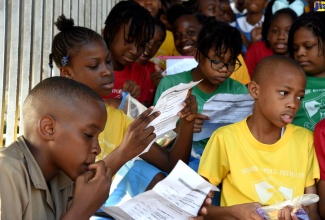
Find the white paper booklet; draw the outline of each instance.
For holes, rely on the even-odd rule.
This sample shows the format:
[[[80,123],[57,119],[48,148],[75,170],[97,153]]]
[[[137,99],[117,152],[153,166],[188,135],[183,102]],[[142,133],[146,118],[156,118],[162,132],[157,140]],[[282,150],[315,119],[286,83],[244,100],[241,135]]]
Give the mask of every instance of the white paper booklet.
[[[203,122],[201,133],[193,133],[193,140],[198,141],[210,137],[215,130],[221,126],[234,123],[239,121],[243,119],[252,113],[253,108],[254,104],[254,99],[248,94],[216,94],[207,101],[204,105],[201,114],[205,115],[210,117],[210,119]]]
[[[177,114],[185,107],[182,105],[186,98],[189,90],[200,82],[202,80],[195,82],[191,82],[187,84],[180,83],[180,84],[168,89],[162,93],[154,108],[152,112],[160,111],[160,115],[151,122],[148,126],[153,126],[155,130],[154,131],[157,137],[175,128],[179,117]],[[157,141],[155,140],[147,146],[148,147],[141,153],[144,153],[148,151],[153,142]]]
[[[117,220],[149,220],[153,219],[158,220],[185,220],[191,217],[197,216],[199,210],[210,190],[219,191],[219,189],[205,180],[183,162],[179,161],[171,173],[162,181],[157,184],[153,189],[138,195],[135,197],[117,206],[112,206],[108,207],[104,206],[100,208]]]

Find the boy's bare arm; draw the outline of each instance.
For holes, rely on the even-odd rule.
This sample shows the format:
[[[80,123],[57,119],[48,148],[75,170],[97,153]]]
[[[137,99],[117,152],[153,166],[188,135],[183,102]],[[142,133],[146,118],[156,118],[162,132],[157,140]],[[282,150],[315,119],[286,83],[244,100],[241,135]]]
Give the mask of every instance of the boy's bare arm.
[[[161,170],[165,172],[170,172],[174,167],[179,160],[181,160],[188,164],[189,161],[192,145],[194,122],[197,112],[197,104],[195,96],[190,95],[185,101],[185,106],[181,112],[180,118],[181,116],[179,131],[176,139],[171,150],[168,151],[160,146],[158,144],[154,143],[148,152],[142,155],[141,154],[141,158],[152,164]]]
[[[311,220],[319,220],[321,219],[319,214],[318,213],[318,203],[314,203],[312,204],[307,207],[309,209],[305,211],[307,211],[309,216]],[[305,192],[303,193],[308,194],[317,194],[317,187],[315,183],[314,185],[313,185],[309,187],[305,188]]]
[[[77,178],[75,183],[75,187],[72,204],[65,214],[61,218],[61,220],[68,220],[72,219],[87,220],[94,214],[106,200],[108,198],[112,177],[111,170],[105,166],[104,161],[99,161],[89,166],[89,170]]]
[[[318,185],[318,194],[320,198],[318,205],[318,207],[319,213],[322,218],[325,218],[325,181],[323,180],[319,180],[317,187]]]
[[[118,171],[120,167],[124,165],[125,163],[139,154],[156,138],[155,134],[153,133],[154,129],[153,127],[146,128],[149,123],[157,117],[158,117],[159,113],[157,111],[149,116],[153,108],[149,108],[141,114],[130,124],[124,137],[121,144],[115,149],[107,156],[103,160],[106,166],[110,167],[113,175]]]

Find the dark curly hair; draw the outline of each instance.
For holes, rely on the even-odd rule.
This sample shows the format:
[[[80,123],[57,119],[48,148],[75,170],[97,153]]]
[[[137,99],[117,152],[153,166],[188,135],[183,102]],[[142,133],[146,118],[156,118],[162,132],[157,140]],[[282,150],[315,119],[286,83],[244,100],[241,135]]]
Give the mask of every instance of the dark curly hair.
[[[213,48],[215,49],[215,54],[221,54],[229,50],[231,54],[230,61],[235,62],[237,58],[241,51],[242,45],[242,41],[240,33],[237,29],[222,21],[217,21],[214,17],[210,17],[204,24],[200,32],[197,43],[197,48],[202,54],[207,55],[210,49]]]
[[[154,23],[153,18],[147,9],[141,6],[137,2],[131,1],[120,1],[112,8],[107,18],[106,17],[105,25],[103,33],[103,37],[108,47],[110,47],[117,33],[121,27],[129,23],[130,23],[129,29],[129,33],[127,41],[135,41],[136,48],[143,44],[143,47],[153,37],[154,31]]]
[[[296,31],[301,28],[305,28],[309,30],[316,36],[318,40],[318,44],[319,54],[323,54],[324,57],[325,55],[325,13],[319,12],[309,12],[311,13],[304,14],[295,20],[295,21],[292,25],[289,32],[288,43],[288,50],[291,57],[293,58],[294,54],[293,42],[293,38]]]

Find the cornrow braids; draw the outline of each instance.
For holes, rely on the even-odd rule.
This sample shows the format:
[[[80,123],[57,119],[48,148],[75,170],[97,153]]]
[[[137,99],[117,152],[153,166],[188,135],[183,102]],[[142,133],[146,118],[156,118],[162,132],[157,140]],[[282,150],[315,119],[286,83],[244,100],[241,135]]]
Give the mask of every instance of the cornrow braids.
[[[51,57],[55,63],[59,68],[62,67],[62,59],[66,58],[67,59],[73,56],[77,55],[79,48],[88,43],[93,41],[102,40],[101,35],[94,31],[88,28],[79,26],[74,26],[74,19],[67,19],[64,15],[60,15],[55,23],[56,26],[60,32],[54,37],[52,44],[52,52]]]
[[[325,55],[325,22],[324,24],[325,18],[325,13],[317,12],[309,12],[311,13],[304,14],[297,18],[291,26],[289,33],[288,40],[288,49],[289,53],[292,58],[294,57],[293,38],[296,31],[301,28],[305,28],[309,30],[317,37],[318,41],[318,46],[319,54],[323,54],[324,57]]]
[[[207,55],[211,48],[215,48],[215,54],[220,54],[224,53],[228,50],[230,50],[231,57],[230,58],[231,61],[236,61],[238,55],[240,54],[242,46],[242,40],[239,31],[235,28],[231,26],[227,23],[221,21],[217,21],[214,17],[209,17],[204,23],[199,35],[197,42],[197,48],[202,54]]]
[[[154,32],[154,24],[153,19],[149,11],[141,6],[137,2],[131,1],[120,1],[113,7],[108,16],[106,20],[103,35],[103,37],[109,49],[114,39],[120,28],[126,25],[126,24],[130,24],[129,29],[129,34],[125,40],[128,41],[134,41],[136,46],[137,47],[142,44],[148,43],[153,36]]]

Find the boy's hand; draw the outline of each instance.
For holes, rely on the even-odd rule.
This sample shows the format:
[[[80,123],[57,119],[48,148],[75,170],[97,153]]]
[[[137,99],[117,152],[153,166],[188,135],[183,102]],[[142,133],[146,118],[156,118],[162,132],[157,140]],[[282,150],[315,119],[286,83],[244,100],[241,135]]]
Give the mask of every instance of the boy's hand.
[[[285,207],[280,210],[279,209],[278,215],[278,219],[281,220],[286,220],[290,219],[294,220],[298,220],[298,218],[293,212],[294,208],[291,206],[287,206]]]
[[[78,177],[77,178],[75,183],[75,187],[73,200],[71,208],[77,211],[81,216],[83,215],[90,216],[98,210],[108,198],[111,184],[112,177],[110,168],[106,167],[103,161],[99,161],[95,163],[90,165],[89,166],[89,171],[86,172]]]
[[[204,218],[204,216],[206,216],[208,212],[206,207],[211,206],[212,202],[212,199],[214,195],[214,191],[210,191],[201,207],[201,210],[200,208],[199,213],[197,217],[191,217],[190,220],[203,220]]]
[[[236,205],[232,206],[232,213],[236,216],[240,217],[240,219],[245,219],[259,220],[263,220],[263,218],[257,213],[256,209],[262,206],[260,204],[256,202],[254,203],[248,203]]]
[[[190,90],[186,99],[183,104],[184,108],[177,114],[182,118],[186,118],[185,119],[190,122],[194,120],[195,119],[197,115],[198,105],[196,101],[196,97],[195,96],[191,94],[191,90]]]
[[[151,73],[150,76],[151,79],[155,87],[157,88],[161,79],[165,76],[162,75],[163,70],[157,65],[155,65],[155,72]]]
[[[124,84],[122,90],[125,92],[129,92],[132,97],[137,98],[140,96],[140,89],[139,85],[136,84],[136,82],[129,80],[127,80]]]
[[[260,25],[255,27],[254,27],[252,31],[251,32],[251,40],[250,45],[251,45],[256,42],[260,40],[262,37],[262,26]]]
[[[197,114],[196,119],[195,117],[195,121],[193,133],[200,133],[202,129],[202,127],[204,120],[208,120],[211,119],[207,116],[202,114]]]
[[[151,126],[147,128],[146,128],[149,123],[157,117],[159,116],[160,112],[154,112],[153,114],[149,115],[152,111],[154,107],[150,107],[136,118],[129,126],[125,135],[119,147],[122,147],[126,149],[125,151],[128,155],[130,159],[136,156],[142,152],[155,138],[156,136],[154,132],[154,128]]]

